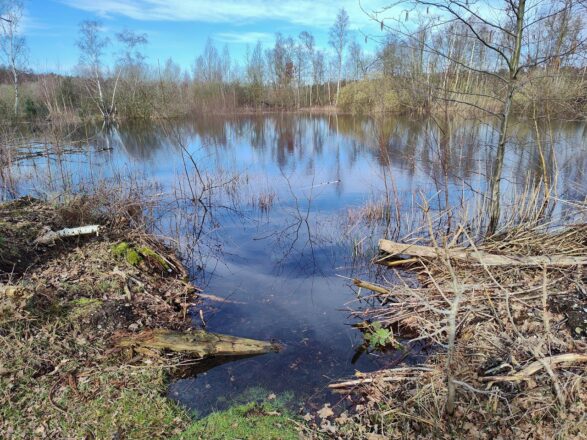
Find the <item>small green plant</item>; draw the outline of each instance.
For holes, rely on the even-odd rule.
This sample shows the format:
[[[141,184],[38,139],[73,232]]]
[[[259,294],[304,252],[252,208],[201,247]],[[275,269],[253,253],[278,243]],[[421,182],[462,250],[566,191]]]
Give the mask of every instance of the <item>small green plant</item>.
[[[363,336],[365,341],[371,349],[378,349],[383,348],[389,345],[397,345],[397,344],[393,336],[393,332],[387,328],[383,328],[381,322],[375,321],[369,325]]]

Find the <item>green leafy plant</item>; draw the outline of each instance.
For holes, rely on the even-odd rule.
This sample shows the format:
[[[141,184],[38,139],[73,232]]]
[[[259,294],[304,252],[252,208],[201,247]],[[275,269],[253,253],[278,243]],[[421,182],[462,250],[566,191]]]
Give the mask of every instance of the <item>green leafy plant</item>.
[[[364,334],[364,339],[371,349],[378,349],[383,348],[389,345],[398,345],[394,338],[391,329],[383,328],[381,322],[375,321],[369,325]]]

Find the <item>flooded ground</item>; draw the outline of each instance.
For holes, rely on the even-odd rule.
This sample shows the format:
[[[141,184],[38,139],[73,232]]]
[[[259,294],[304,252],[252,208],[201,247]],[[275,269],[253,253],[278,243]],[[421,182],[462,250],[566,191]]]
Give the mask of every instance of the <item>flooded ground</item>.
[[[155,230],[176,240],[197,284],[226,302],[206,300],[193,310],[194,325],[205,325],[210,331],[278,341],[284,345],[282,352],[215,365],[209,363],[193,376],[176,381],[171,386],[168,395],[202,415],[246,396],[289,393],[298,406],[317,406],[331,398],[326,391],[327,383],[354,372],[374,370],[418,353],[393,352],[356,355],[363,338],[350,324],[348,308],[359,307],[350,280],[353,276],[370,277],[366,263],[381,235],[401,234],[413,214],[411,208],[424,197],[437,209],[457,205],[486,189],[497,137],[490,124],[450,123],[450,133],[428,121],[391,118],[377,122],[363,117],[275,115],[249,117],[206,118],[169,124],[124,125],[112,128],[88,127],[39,131],[32,147],[22,148],[23,158],[14,165],[14,183],[5,187],[4,198],[23,193],[53,198],[66,187],[77,191],[116,181],[157,200],[152,210]],[[567,191],[559,197],[573,201],[584,187],[587,155],[585,124],[568,124],[552,128],[544,147],[549,160],[556,151],[557,185]],[[532,124],[517,123],[507,153],[504,184],[505,203],[541,172],[538,151],[527,146],[535,143]],[[62,154],[48,154],[49,146],[60,149]],[[446,188],[448,197],[438,195]]]

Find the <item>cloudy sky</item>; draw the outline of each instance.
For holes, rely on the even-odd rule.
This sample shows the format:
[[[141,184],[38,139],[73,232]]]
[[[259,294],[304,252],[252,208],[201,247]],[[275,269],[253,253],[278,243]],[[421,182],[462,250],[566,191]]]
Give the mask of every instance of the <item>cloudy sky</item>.
[[[185,68],[189,68],[196,56],[201,52],[207,37],[211,37],[219,47],[227,43],[234,57],[243,57],[247,44],[254,45],[258,39],[266,45],[270,45],[276,32],[296,36],[305,29],[316,36],[317,45],[323,48],[327,47],[328,31],[339,8],[344,7],[349,14],[353,32],[359,41],[364,41],[363,33],[375,34],[379,30],[360,8],[372,10],[381,4],[381,0],[329,0],[27,0],[26,5],[26,16],[24,22],[24,31],[29,47],[29,63],[34,69],[67,72],[77,63],[78,53],[75,45],[79,21],[90,19],[102,20],[106,32],[113,34],[125,28],[148,34],[150,43],[146,51],[150,62],[164,61],[170,56]],[[374,43],[369,43],[368,51],[375,50]],[[111,48],[109,52],[110,57],[115,49]]]

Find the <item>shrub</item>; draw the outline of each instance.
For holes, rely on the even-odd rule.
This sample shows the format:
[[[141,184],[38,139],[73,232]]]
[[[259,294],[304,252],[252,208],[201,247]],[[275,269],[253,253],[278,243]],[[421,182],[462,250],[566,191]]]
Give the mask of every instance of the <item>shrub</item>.
[[[399,112],[401,108],[399,96],[392,82],[387,79],[373,79],[350,83],[341,89],[338,104],[343,111],[355,114],[384,113]]]

